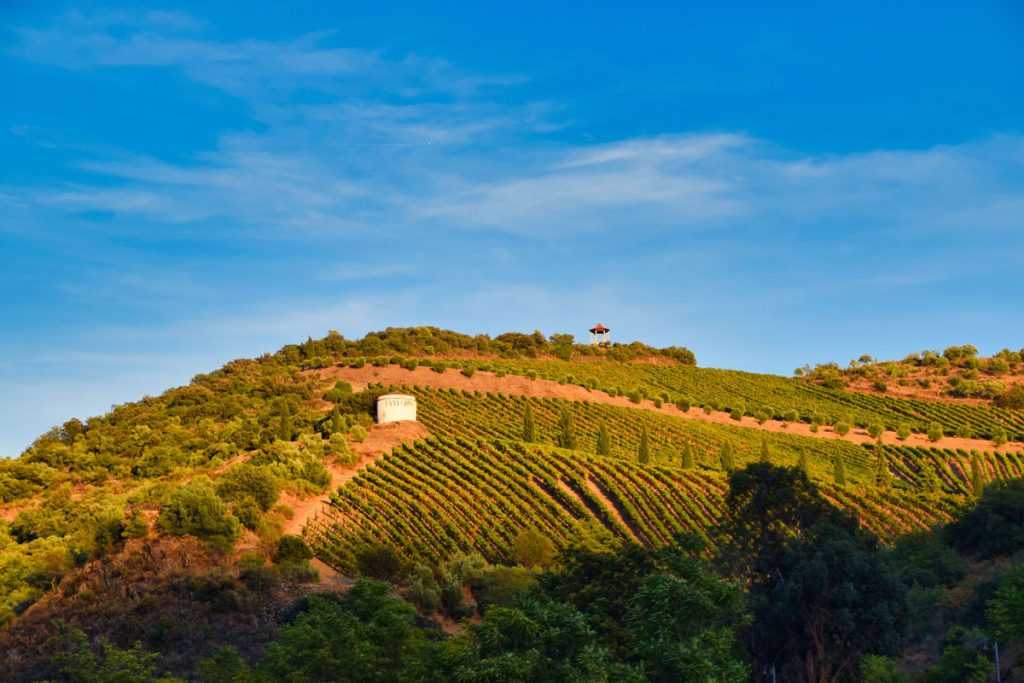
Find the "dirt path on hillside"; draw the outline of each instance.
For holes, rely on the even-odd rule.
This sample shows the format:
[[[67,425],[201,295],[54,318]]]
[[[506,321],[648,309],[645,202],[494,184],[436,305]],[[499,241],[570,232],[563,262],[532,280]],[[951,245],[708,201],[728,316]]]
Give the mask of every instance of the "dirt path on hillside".
[[[454,368],[441,373],[424,366],[410,371],[394,364],[384,367],[365,366],[361,368],[333,367],[312,371],[326,381],[340,379],[347,381],[358,391],[371,383],[421,386],[440,389],[456,389],[533,397],[583,401],[651,411],[683,418],[732,426],[737,426],[822,439],[839,439],[858,444],[871,443],[875,440],[862,429],[855,429],[844,437],[834,432],[831,427],[823,426],[816,432],[812,432],[810,424],[770,421],[760,424],[752,417],[746,416],[739,421],[731,419],[730,414],[719,410],[706,415],[703,408],[693,407],[685,412],[670,403],[659,408],[649,399],[635,404],[625,397],[615,397],[603,392],[543,379],[533,379],[511,374],[500,378],[491,372],[477,371],[469,378]],[[886,431],[882,437],[883,444],[970,450],[989,452],[1000,450],[987,440],[945,437],[936,442],[930,442],[924,434],[913,434],[902,442],[894,431]]]
[[[398,446],[429,436],[429,432],[420,424],[415,422],[399,422],[380,425],[374,425],[370,430],[366,440],[361,443],[350,443],[353,452],[360,456],[356,464],[350,467],[344,467],[331,463],[326,466],[332,479],[327,493],[321,496],[303,499],[297,499],[292,496],[286,496],[281,501],[293,507],[294,513],[292,517],[285,525],[285,534],[300,534],[307,521],[329,502],[330,494],[353,478],[358,472]]]

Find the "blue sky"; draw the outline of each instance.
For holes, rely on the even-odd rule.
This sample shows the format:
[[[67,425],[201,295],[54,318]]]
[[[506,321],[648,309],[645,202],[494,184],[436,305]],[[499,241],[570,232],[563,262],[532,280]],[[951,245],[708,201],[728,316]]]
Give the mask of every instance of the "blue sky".
[[[7,1],[0,12],[0,453],[11,456],[52,425],[177,385],[234,357],[256,355],[334,328],[351,337],[390,325],[431,324],[473,333],[511,330],[584,333],[599,320],[620,339],[692,347],[702,365],[787,373],[802,364],[871,354],[885,358],[956,343],[974,343],[985,352],[1024,346],[1024,5],[1018,2],[660,3],[315,3],[62,4]]]

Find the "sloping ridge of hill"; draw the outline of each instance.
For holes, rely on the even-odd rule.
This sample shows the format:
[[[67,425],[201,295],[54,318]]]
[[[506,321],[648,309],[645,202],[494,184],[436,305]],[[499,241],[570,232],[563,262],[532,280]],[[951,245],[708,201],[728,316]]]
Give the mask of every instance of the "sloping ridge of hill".
[[[136,640],[164,655],[163,666],[183,676],[218,643],[233,645],[251,659],[289,617],[289,604],[315,590],[347,591],[354,574],[381,567],[381,548],[422,566],[439,566],[451,558],[477,554],[490,564],[514,563],[518,538],[536,531],[560,551],[586,537],[659,547],[686,531],[713,554],[730,471],[756,460],[801,468],[831,502],[854,513],[863,526],[885,542],[949,519],[987,481],[1024,476],[1024,411],[859,396],[774,376],[697,368],[693,354],[683,348],[656,349],[637,343],[598,348],[574,345],[569,335],[508,334],[491,339],[430,328],[391,328],[352,342],[335,333],[252,360],[238,360],[161,395],[118,406],[105,416],[67,422],[36,440],[19,458],[0,463],[0,647],[15,679],[54,674],[51,640],[62,633],[58,619],[126,648]],[[418,424],[373,425],[375,396],[399,388],[418,398]]]

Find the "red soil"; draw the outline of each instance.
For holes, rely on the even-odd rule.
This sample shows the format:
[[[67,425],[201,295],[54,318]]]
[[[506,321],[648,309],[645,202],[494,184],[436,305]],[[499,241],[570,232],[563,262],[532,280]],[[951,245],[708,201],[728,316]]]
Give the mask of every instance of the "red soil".
[[[353,451],[361,457],[352,467],[343,467],[333,463],[326,464],[332,479],[327,494],[315,498],[298,499],[293,496],[286,496],[282,501],[293,508],[295,514],[285,525],[285,534],[299,534],[308,520],[314,516],[329,500],[329,494],[348,482],[362,469],[371,464],[395,447],[429,436],[427,430],[417,422],[400,422],[373,426],[364,442],[350,444]]]
[[[947,377],[930,367],[912,367],[904,378],[893,378],[883,373],[866,377],[845,377],[846,382],[845,390],[850,392],[897,398],[923,400],[954,404],[981,405],[993,405],[990,399],[954,397],[948,394],[948,380],[953,377],[963,375],[963,369],[954,369]],[[994,381],[1002,382],[1007,389],[1024,384],[1024,374],[1014,374],[989,375],[980,372],[975,381],[983,382]],[[883,380],[886,384],[886,391],[880,391],[874,388],[875,378]],[[926,388],[919,385],[919,380],[928,380],[930,386]],[[900,379],[907,380],[907,385],[900,384]]]
[[[823,426],[815,433],[807,423],[785,423],[773,420],[760,424],[752,417],[743,417],[741,421],[732,420],[728,412],[716,411],[707,415],[702,408],[693,407],[688,411],[682,411],[672,404],[666,404],[659,408],[649,399],[635,404],[625,397],[614,397],[605,393],[579,386],[541,379],[531,379],[516,375],[498,377],[492,372],[476,371],[472,377],[467,377],[458,370],[450,368],[441,374],[425,366],[409,371],[395,364],[384,367],[365,366],[361,368],[333,367],[310,371],[325,381],[346,380],[357,390],[361,390],[371,383],[390,385],[408,385],[482,392],[583,401],[651,411],[683,418],[715,423],[824,439],[840,439],[859,444],[870,443],[875,440],[863,430],[855,429],[845,436],[835,433],[831,427]],[[881,438],[884,444],[985,451],[990,452],[1000,450],[988,440],[944,437],[936,442],[930,442],[924,434],[913,434],[902,442],[893,431],[886,431]]]

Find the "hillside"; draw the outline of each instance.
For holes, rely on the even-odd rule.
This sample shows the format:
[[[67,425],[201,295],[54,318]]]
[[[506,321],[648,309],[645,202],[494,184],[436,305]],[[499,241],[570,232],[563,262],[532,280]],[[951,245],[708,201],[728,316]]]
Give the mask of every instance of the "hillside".
[[[864,393],[815,377],[791,378],[697,367],[694,355],[685,348],[655,349],[639,343],[594,347],[577,345],[569,335],[511,334],[490,338],[427,328],[389,329],[352,342],[335,333],[252,360],[238,360],[159,396],[117,406],[105,416],[70,420],[37,439],[19,458],[0,462],[0,647],[15,664],[14,681],[61,675],[52,648],[75,647],[76,632],[127,649],[138,639],[172,675],[192,677],[221,644],[252,664],[294,617],[288,605],[312,592],[346,593],[360,575],[388,580],[410,599],[437,632],[460,632],[459,618],[485,618],[487,604],[509,605],[513,591],[537,583],[531,569],[563,567],[575,551],[677,553],[709,563],[734,555],[737,473],[783,471],[813,487],[813,499],[851,524],[871,554],[927,536],[935,525],[955,525],[987,487],[1024,477],[1024,410],[982,403],[956,403]],[[418,402],[418,423],[374,425],[375,397],[395,389],[412,394]],[[168,626],[195,604],[205,605],[188,630]]]
[[[851,361],[846,368],[834,363],[820,364],[814,367],[806,366],[797,370],[796,375],[820,386],[866,394],[974,405],[987,404],[1018,410],[1024,408],[1024,349],[1017,351],[1004,349],[990,358],[980,357],[973,345],[952,346],[942,351],[927,350],[896,361],[878,361],[868,355]]]

